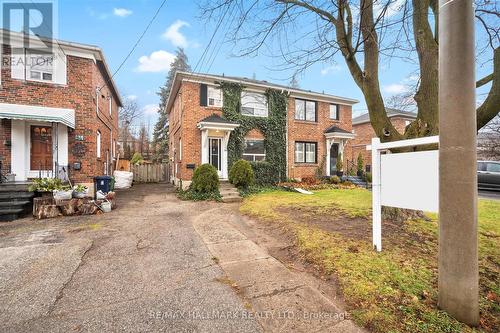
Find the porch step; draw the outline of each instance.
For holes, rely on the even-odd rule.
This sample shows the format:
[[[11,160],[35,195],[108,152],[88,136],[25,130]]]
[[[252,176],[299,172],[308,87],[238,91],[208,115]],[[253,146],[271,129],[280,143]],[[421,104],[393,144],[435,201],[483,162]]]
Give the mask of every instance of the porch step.
[[[226,203],[235,202],[240,202],[243,200],[239,194],[237,188],[227,181],[224,181],[220,182],[220,187],[219,191],[221,195],[222,199],[222,201]]]
[[[347,179],[349,181],[355,185],[358,186],[366,188],[368,184],[360,177],[356,176],[348,176]]]
[[[28,191],[29,183],[13,184],[5,183],[0,185],[0,221],[5,222],[12,221],[28,214],[32,209],[32,201],[35,194]]]

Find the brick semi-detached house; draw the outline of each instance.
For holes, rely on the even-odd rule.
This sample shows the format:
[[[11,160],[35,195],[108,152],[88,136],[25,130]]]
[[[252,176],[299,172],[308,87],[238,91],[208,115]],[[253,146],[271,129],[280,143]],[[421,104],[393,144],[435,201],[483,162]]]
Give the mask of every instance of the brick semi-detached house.
[[[365,170],[369,172],[371,169],[371,151],[366,151],[366,146],[371,144],[372,138],[376,137],[375,133],[371,125],[368,112],[352,119],[353,134],[355,134],[355,138],[348,142],[347,149],[348,152],[346,158],[348,159],[350,166],[354,167],[356,166],[358,154],[361,154],[364,162]],[[386,114],[397,131],[404,135],[406,126],[416,119],[416,114],[412,112],[403,111],[386,107]]]
[[[208,162],[216,167],[221,179],[227,179],[229,167],[227,145],[232,131],[241,125],[223,118],[222,109],[224,102],[220,83],[235,83],[243,86],[238,111],[247,117],[268,117],[268,102],[265,92],[270,89],[288,93],[286,128],[287,177],[298,179],[315,176],[319,167],[321,174],[327,176],[335,173],[337,155],[342,153],[347,142],[355,137],[352,131],[352,105],[358,102],[354,99],[313,92],[245,78],[181,72],[177,71],[167,105],[167,111],[169,115],[169,145],[173,179],[174,183],[185,188],[190,185],[194,168]],[[242,158],[251,161],[261,161],[266,159],[264,136],[259,130],[253,129],[247,133],[244,139],[244,148]]]
[[[119,94],[113,82],[101,49],[95,46],[59,41],[53,43],[52,52],[48,53],[35,51],[47,46],[43,41],[34,36],[28,36],[29,46],[23,38],[27,35],[0,30],[1,41],[0,46],[2,57],[0,76],[0,157],[2,164],[1,174],[14,173],[16,181],[25,181],[32,178],[61,175],[61,172],[68,172],[72,182],[91,183],[93,176],[111,174],[116,154],[116,141],[118,137],[118,108],[122,105]]]

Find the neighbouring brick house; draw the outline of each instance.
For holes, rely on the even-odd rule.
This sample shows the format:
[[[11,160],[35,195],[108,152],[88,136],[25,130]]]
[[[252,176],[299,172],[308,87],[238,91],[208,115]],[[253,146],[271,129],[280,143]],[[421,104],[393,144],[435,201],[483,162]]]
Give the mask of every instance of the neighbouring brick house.
[[[355,138],[349,142],[346,148],[346,158],[351,167],[355,168],[357,162],[357,158],[360,153],[362,155],[366,171],[371,171],[371,152],[366,150],[366,146],[371,144],[372,138],[376,137],[375,133],[371,125],[368,112],[352,119],[352,123],[353,133],[355,134]],[[386,108],[386,112],[391,122],[398,132],[404,134],[406,126],[416,119],[416,113],[399,110],[390,108]]]
[[[270,104],[266,92],[273,91],[278,92],[286,98],[283,109],[285,126],[283,144],[287,147],[283,148],[286,177],[300,179],[306,177],[312,177],[318,174],[327,176],[335,173],[337,155],[343,153],[345,144],[354,137],[352,130],[352,105],[359,101],[353,99],[313,92],[245,78],[181,72],[176,72],[170,96],[166,106],[169,117],[169,148],[173,182],[185,188],[190,185],[194,168],[208,162],[216,167],[221,179],[227,179],[229,168],[228,145],[235,130],[243,124],[230,120],[224,116],[224,85],[231,84],[242,87],[237,96],[236,111],[240,120],[254,117],[265,119],[272,114],[268,108]],[[269,143],[261,130],[252,128],[244,134],[241,158],[251,161],[259,161],[266,160],[266,149]]]
[[[23,181],[41,176],[54,176],[66,171],[73,182],[90,183],[95,175],[111,174],[117,152],[116,142],[118,138],[118,108],[122,106],[121,100],[106,63],[102,50],[95,46],[59,41],[53,44],[51,53],[36,51],[45,46],[42,40],[34,36],[28,36],[29,48],[23,39],[26,35],[0,30],[1,37],[0,50],[2,57],[0,72],[0,156],[3,174],[10,172],[15,174],[16,181]],[[4,38],[7,33],[10,38]]]

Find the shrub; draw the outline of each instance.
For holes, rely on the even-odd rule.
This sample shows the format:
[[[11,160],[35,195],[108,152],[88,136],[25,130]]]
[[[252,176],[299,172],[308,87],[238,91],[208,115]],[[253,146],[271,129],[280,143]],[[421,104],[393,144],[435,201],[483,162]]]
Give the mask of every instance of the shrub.
[[[189,189],[185,191],[181,189],[178,190],[177,193],[178,198],[182,200],[201,201],[209,200],[220,201],[222,199],[219,192],[218,191],[204,192],[197,192],[190,188]]]
[[[246,188],[254,182],[254,174],[251,166],[249,162],[245,160],[241,159],[233,164],[229,172],[229,181],[234,185],[239,188]]]
[[[316,185],[321,183],[322,182],[318,179],[314,177],[304,177],[301,179],[301,183],[308,185]]]
[[[279,174],[270,162],[260,161],[258,162],[249,162],[253,170],[255,183],[258,185],[273,185],[279,182]]]
[[[371,172],[367,172],[365,175],[365,178],[366,182],[371,183],[372,183],[372,176]]]
[[[357,159],[357,171],[359,172],[363,172],[363,159],[361,155],[361,153],[359,153]]]
[[[57,178],[41,178],[37,179],[34,179],[32,183],[28,188],[28,190],[34,192],[34,191],[43,192],[51,192],[55,190],[69,190],[71,187],[68,185],[63,185],[61,179]]]
[[[130,161],[131,164],[135,165],[140,164],[144,162],[144,160],[141,154],[137,152],[135,152]]]
[[[202,164],[196,168],[193,174],[192,181],[190,188],[197,192],[203,192],[208,193],[217,191],[219,186],[219,180],[218,176],[217,171],[213,165],[209,164]]]
[[[338,172],[343,171],[343,167],[342,154],[339,153],[337,159],[336,164],[336,168]]]
[[[338,184],[342,181],[341,180],[338,176],[335,175],[329,178],[329,182],[332,184]]]

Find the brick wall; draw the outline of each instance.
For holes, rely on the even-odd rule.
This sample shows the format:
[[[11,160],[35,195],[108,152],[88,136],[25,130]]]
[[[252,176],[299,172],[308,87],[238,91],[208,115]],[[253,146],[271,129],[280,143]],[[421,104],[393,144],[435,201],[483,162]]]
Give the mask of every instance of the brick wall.
[[[356,137],[349,144],[348,152],[345,157],[357,164],[358,153],[362,155],[364,163],[364,165],[371,165],[371,152],[366,150],[366,146],[372,143],[371,142],[372,138],[376,137],[375,133],[371,125],[371,123],[367,122],[353,126]],[[412,121],[413,119],[398,117],[392,117],[390,119],[395,128],[403,135],[405,130],[406,125],[406,121]]]
[[[288,177],[295,178],[311,177],[315,176],[317,168],[321,166],[321,173],[326,175],[326,168],[328,165],[328,161],[326,161],[326,140],[324,132],[329,127],[334,125],[347,131],[352,131],[352,107],[347,105],[339,105],[339,120],[330,119],[330,103],[322,102],[317,102],[317,122],[305,121],[295,119],[295,98],[289,98],[288,105]],[[295,141],[317,142],[317,163],[306,164],[304,163],[295,163]]]
[[[73,181],[80,182],[89,182],[93,176],[102,174],[104,159],[98,160],[96,152],[97,130],[101,130],[101,144],[102,152],[101,156],[105,157],[111,141],[111,132],[113,132],[113,138],[118,138],[118,110],[117,101],[113,99],[111,116],[109,115],[108,102],[103,100],[101,105],[104,109],[99,118],[96,113],[95,88],[104,85],[106,81],[93,60],[68,55],[66,59],[67,67],[67,85],[11,79],[11,71],[9,66],[2,66],[1,77],[0,101],[4,103],[34,105],[62,108],[70,108],[75,110],[76,129],[68,129],[69,148],[68,159],[70,166],[75,162],[81,162],[82,166],[81,171],[71,170],[70,173]],[[77,135],[82,135],[84,139],[81,143],[85,144],[85,155],[80,157],[73,154],[73,148],[76,143],[75,139]],[[6,56],[10,55],[10,46],[3,45],[3,52]],[[106,96],[109,92],[107,83],[101,92]]]
[[[4,174],[10,172],[11,162],[11,156],[10,145],[7,143],[11,141],[11,120],[7,119],[0,119],[0,160],[2,163],[2,168],[0,171]]]

